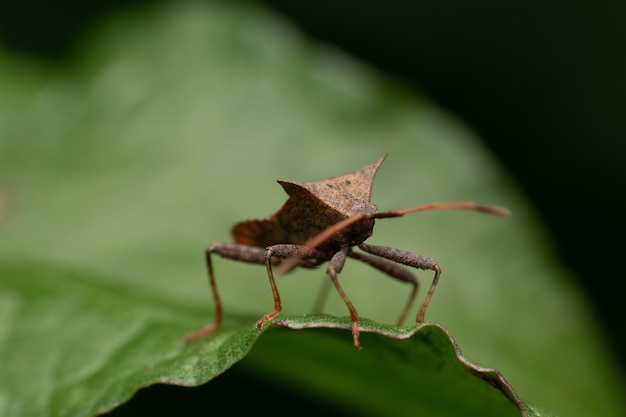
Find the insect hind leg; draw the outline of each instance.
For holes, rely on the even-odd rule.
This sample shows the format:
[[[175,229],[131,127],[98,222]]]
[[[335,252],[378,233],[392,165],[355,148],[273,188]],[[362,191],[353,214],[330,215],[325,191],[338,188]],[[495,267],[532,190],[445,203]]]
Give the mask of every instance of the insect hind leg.
[[[377,269],[387,275],[399,281],[411,284],[412,288],[407,302],[396,322],[396,326],[401,326],[404,322],[416,298],[418,287],[418,281],[415,275],[400,265],[388,259],[375,256],[366,253],[354,252],[350,252],[348,256],[361,261]]]
[[[423,270],[431,270],[435,273],[430,287],[418,311],[416,319],[416,323],[423,323],[425,318],[425,312],[437,286],[441,272],[440,268],[435,260],[418,254],[390,247],[369,245],[360,243],[359,248],[366,252],[389,260],[401,264]]]

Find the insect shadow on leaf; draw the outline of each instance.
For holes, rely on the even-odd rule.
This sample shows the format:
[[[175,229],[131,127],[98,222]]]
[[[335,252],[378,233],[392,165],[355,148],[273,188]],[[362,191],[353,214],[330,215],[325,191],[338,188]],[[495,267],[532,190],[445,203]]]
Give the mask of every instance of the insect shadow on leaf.
[[[368,245],[363,242],[373,234],[375,219],[398,217],[417,212],[439,209],[471,210],[499,216],[508,216],[510,211],[501,207],[480,205],[473,202],[440,202],[399,209],[380,211],[369,201],[374,178],[386,154],[373,163],[353,172],[313,182],[306,183],[285,181],[278,181],[289,197],[280,210],[267,219],[251,220],[237,223],[231,231],[236,243],[224,242],[214,243],[204,250],[210,286],[213,294],[215,309],[214,322],[188,335],[185,340],[190,341],[211,334],[221,326],[223,319],[222,305],[217,288],[211,257],[214,253],[224,258],[245,262],[265,265],[274,300],[274,310],[259,319],[255,325],[260,329],[282,311],[281,301],[274,277],[274,265],[279,274],[285,274],[297,267],[314,268],[328,261],[326,273],[347,307],[351,318],[354,349],[360,349],[359,336],[358,313],[336,278],[343,268],[347,257],[362,261],[395,279],[410,284],[412,288],[409,298],[400,315],[397,324],[403,323],[417,295],[418,283],[416,276],[404,266],[434,271],[434,278],[417,314],[416,323],[423,323],[426,310],[436,288],[441,272],[436,261],[427,257],[392,247]],[[362,251],[354,251],[355,246]]]

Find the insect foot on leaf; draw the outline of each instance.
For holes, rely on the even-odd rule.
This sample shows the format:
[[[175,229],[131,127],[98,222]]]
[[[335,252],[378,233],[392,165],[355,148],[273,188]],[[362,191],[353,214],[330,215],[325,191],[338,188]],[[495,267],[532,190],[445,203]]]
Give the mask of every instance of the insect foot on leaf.
[[[352,324],[353,344],[355,349],[360,349],[359,336],[358,313],[339,283],[338,278],[347,258],[359,260],[381,271],[392,278],[410,284],[412,288],[409,298],[400,315],[397,324],[401,325],[412,306],[417,294],[418,283],[416,276],[405,267],[434,271],[434,277],[427,293],[418,310],[416,322],[423,323],[428,305],[434,293],[442,271],[436,261],[424,256],[391,247],[370,245],[364,243],[373,233],[375,219],[398,217],[423,211],[442,209],[469,210],[500,216],[509,216],[509,211],[503,207],[481,205],[471,202],[439,202],[405,208],[380,211],[369,201],[375,174],[387,155],[384,155],[375,162],[353,172],[313,182],[306,183],[285,181],[278,181],[288,195],[288,199],[277,213],[265,219],[244,221],[234,225],[232,232],[235,243],[221,242],[214,243],[205,250],[205,260],[215,307],[214,322],[186,336],[188,341],[207,336],[220,328],[223,320],[223,313],[212,264],[211,255],[216,254],[223,258],[244,262],[265,265],[274,301],[274,309],[257,321],[257,328],[261,328],[279,314],[282,308],[280,296],[274,277],[274,266],[279,274],[285,274],[297,267],[314,268],[328,261],[327,274],[349,311]]]

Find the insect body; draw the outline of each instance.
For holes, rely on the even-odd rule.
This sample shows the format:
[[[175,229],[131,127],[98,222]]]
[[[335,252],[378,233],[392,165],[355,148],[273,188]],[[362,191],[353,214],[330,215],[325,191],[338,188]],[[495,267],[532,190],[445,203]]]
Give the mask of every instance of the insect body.
[[[327,274],[350,312],[354,347],[360,349],[359,338],[358,313],[338,282],[337,276],[342,269],[347,257],[362,261],[396,279],[411,284],[412,291],[398,321],[398,326],[403,322],[417,294],[418,282],[414,274],[403,266],[435,271],[433,281],[418,311],[416,323],[424,322],[425,312],[436,287],[441,271],[436,261],[420,255],[394,248],[365,244],[364,241],[372,235],[375,218],[399,217],[411,213],[435,209],[463,209],[504,216],[508,215],[508,210],[498,207],[478,205],[472,202],[434,203],[402,209],[378,211],[376,206],[369,201],[374,177],[385,156],[381,156],[377,161],[354,172],[310,183],[278,181],[289,196],[282,208],[268,219],[244,221],[235,225],[232,230],[235,243],[218,242],[211,245],[204,252],[215,305],[215,322],[187,336],[188,341],[208,335],[220,327],[223,317],[222,306],[215,280],[212,264],[211,255],[216,254],[225,258],[246,262],[265,265],[274,299],[274,310],[259,319],[256,325],[260,329],[281,311],[281,300],[274,278],[273,267],[277,265],[278,273],[286,273],[296,267],[314,268],[328,261]]]

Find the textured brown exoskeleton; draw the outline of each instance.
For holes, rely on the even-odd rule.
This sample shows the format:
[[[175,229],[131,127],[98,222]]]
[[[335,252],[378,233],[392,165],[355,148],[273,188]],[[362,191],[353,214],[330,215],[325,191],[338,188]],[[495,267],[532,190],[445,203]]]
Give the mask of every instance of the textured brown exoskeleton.
[[[296,267],[314,268],[329,260],[327,273],[350,312],[354,345],[355,349],[360,349],[359,338],[358,313],[338,283],[337,275],[342,269],[347,257],[362,261],[398,280],[409,283],[412,287],[409,299],[401,313],[398,325],[403,322],[416,296],[418,284],[415,275],[400,265],[434,271],[434,279],[418,311],[416,321],[422,324],[427,307],[436,287],[441,271],[436,261],[421,255],[389,247],[368,245],[363,242],[372,235],[375,218],[399,217],[409,213],[435,209],[454,209],[473,210],[489,214],[504,216],[509,214],[508,210],[498,207],[478,205],[472,202],[434,203],[401,209],[378,211],[376,206],[369,202],[374,177],[385,156],[377,161],[354,172],[314,182],[305,183],[278,181],[290,197],[280,210],[268,219],[244,221],[235,225],[232,230],[235,243],[214,243],[206,249],[205,254],[210,284],[215,302],[215,322],[187,336],[188,341],[208,335],[219,328],[223,320],[222,306],[217,289],[211,259],[213,253],[229,259],[258,264],[265,264],[274,299],[274,310],[259,319],[256,325],[260,329],[281,311],[281,301],[273,274],[273,265],[277,265],[278,273],[286,273]],[[355,246],[364,252],[353,251]]]

